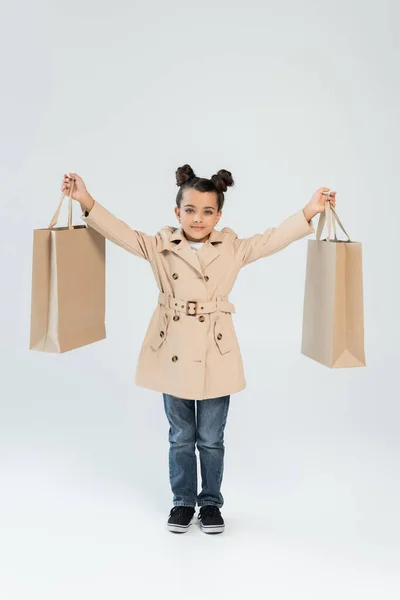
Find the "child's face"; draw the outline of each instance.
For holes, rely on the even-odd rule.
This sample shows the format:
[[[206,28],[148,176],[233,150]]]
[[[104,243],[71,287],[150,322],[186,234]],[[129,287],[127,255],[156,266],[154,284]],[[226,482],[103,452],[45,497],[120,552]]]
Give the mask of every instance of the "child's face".
[[[217,194],[214,192],[200,192],[192,188],[184,190],[180,208],[175,207],[175,212],[187,238],[192,241],[197,241],[204,242],[212,231],[222,215],[222,211],[218,212],[217,199]],[[195,225],[201,227],[201,229],[195,229]]]

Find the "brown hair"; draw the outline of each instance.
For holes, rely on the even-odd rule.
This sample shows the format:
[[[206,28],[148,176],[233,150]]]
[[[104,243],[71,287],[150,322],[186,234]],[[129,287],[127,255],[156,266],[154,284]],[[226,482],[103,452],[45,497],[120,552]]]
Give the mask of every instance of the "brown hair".
[[[234,181],[230,172],[224,169],[220,170],[209,179],[196,176],[191,166],[186,164],[176,170],[176,183],[180,188],[176,197],[176,203],[179,208],[182,199],[184,190],[188,188],[193,188],[201,192],[207,192],[214,191],[217,195],[217,199],[218,211],[222,210],[224,203],[224,192],[226,192],[227,188],[234,185]]]

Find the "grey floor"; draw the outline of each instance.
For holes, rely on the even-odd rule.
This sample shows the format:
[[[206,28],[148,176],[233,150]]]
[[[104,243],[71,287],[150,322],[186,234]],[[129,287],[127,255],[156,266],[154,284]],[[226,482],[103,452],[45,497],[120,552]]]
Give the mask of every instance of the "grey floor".
[[[49,373],[42,356],[31,354],[26,360],[24,380],[15,381],[14,394],[4,411],[1,440],[0,591],[5,600],[116,598],[176,598],[184,593],[191,598],[240,598],[244,594],[259,599],[394,599],[399,597],[400,538],[397,422],[393,411],[389,421],[389,399],[370,376],[369,395],[356,394],[366,370],[337,373],[334,393],[301,373],[305,363],[294,353],[290,379],[278,348],[275,352],[275,363],[284,365],[271,373],[268,396],[250,383],[245,392],[232,397],[225,435],[225,470],[223,482],[225,533],[215,536],[205,535],[196,523],[184,536],[170,533],[165,526],[171,503],[168,475],[168,426],[159,394],[133,387],[128,380],[117,386],[115,374],[90,363],[85,371],[69,376],[67,361],[77,361],[73,353],[61,363],[49,358],[55,368]],[[259,380],[260,365],[249,366],[249,380]],[[34,385],[32,394],[21,394],[29,379]],[[394,360],[379,368],[394,369]],[[299,387],[308,390],[300,397],[296,391]]]

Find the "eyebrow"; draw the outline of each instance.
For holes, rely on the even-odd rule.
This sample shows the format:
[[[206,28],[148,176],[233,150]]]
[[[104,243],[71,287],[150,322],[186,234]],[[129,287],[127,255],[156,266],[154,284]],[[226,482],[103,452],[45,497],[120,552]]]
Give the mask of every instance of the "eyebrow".
[[[195,208],[196,208],[195,205],[190,204],[186,204],[183,206],[189,206]],[[215,207],[211,206],[207,206],[203,208],[208,208],[215,209]]]

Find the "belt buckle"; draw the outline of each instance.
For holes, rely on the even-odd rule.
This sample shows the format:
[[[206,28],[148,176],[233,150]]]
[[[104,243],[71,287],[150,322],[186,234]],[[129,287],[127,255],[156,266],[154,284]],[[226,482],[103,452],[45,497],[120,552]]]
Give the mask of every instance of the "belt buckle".
[[[189,316],[196,316],[197,314],[197,307],[198,301],[186,301],[186,314]],[[189,308],[188,304],[195,304],[195,311],[194,313],[190,313],[188,312]]]

